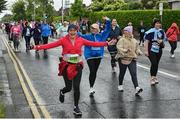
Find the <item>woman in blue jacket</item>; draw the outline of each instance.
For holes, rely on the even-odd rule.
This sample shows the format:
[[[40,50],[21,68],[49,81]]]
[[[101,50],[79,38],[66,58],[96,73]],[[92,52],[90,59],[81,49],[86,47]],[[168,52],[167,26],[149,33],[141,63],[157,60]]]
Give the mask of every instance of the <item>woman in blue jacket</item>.
[[[88,66],[90,71],[89,80],[90,86],[90,90],[89,92],[92,97],[95,92],[95,90],[93,88],[95,82],[97,71],[104,54],[104,47],[95,47],[85,46],[84,49],[84,54],[85,58],[87,61]],[[98,33],[100,32],[99,25],[96,23],[92,24],[91,27],[91,32],[90,34],[86,34],[82,35],[81,33],[78,33],[78,35],[90,41],[98,42],[102,42],[106,41],[108,37],[111,30],[111,22],[109,18],[107,17],[103,17],[103,21],[104,19],[106,23],[105,29],[102,33]]]
[[[49,35],[50,37],[51,35],[51,29],[49,25],[48,25],[46,21],[45,20],[43,24],[41,24],[41,34],[43,42],[43,44],[47,44],[48,42]],[[46,55],[46,50],[44,50],[44,54],[46,57],[47,53]]]

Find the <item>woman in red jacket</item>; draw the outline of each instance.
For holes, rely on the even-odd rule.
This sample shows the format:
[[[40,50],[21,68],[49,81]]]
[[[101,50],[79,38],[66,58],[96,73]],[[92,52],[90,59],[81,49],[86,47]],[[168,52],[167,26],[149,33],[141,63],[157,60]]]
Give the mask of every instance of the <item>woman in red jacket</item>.
[[[172,23],[171,27],[167,30],[166,35],[170,44],[171,48],[170,54],[171,52],[171,58],[175,58],[174,52],[177,47],[177,35],[180,34],[179,28],[178,27],[176,23]]]
[[[90,46],[100,47],[101,46],[105,46],[109,43],[105,42],[95,42],[89,41],[77,36],[77,28],[75,25],[71,24],[68,28],[68,35],[67,35],[64,37],[55,42],[44,45],[38,45],[33,48],[37,50],[38,50],[54,48],[55,47],[62,46],[63,51],[62,52],[62,57],[61,61],[59,65],[59,74],[57,75],[61,76],[62,75],[64,79],[65,85],[65,87],[64,88],[60,90],[60,94],[59,98],[60,102],[64,103],[64,94],[71,91],[73,84],[74,92],[74,114],[77,115],[82,115],[82,113],[79,108],[78,105],[80,94],[80,87],[79,89],[80,84],[83,66],[82,57],[82,50],[81,50],[83,45]]]

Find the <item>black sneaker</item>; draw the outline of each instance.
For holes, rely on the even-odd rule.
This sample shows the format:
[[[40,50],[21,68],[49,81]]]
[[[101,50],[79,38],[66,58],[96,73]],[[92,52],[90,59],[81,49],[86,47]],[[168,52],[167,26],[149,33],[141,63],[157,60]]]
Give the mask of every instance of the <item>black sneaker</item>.
[[[82,114],[82,113],[77,105],[76,107],[75,105],[73,113],[77,116],[81,116]]]
[[[64,101],[64,93],[63,95],[62,90],[60,90],[59,100],[62,104]]]

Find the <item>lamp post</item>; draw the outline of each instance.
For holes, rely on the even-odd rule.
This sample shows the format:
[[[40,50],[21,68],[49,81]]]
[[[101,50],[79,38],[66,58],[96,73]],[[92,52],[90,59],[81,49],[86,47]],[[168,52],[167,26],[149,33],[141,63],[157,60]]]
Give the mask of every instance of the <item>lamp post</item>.
[[[36,17],[35,13],[36,15],[35,10],[35,2],[33,2],[34,10],[33,8],[34,20],[35,22],[35,15]]]
[[[162,22],[163,9],[163,3],[159,3],[159,8],[161,21]]]
[[[64,10],[63,12],[64,9],[63,0],[62,1],[62,8],[61,12],[62,16],[62,24],[64,21]]]

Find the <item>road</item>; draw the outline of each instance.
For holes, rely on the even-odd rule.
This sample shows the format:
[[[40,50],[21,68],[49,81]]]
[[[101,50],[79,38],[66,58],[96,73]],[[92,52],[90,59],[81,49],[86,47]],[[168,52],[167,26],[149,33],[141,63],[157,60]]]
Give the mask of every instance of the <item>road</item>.
[[[139,85],[143,88],[143,92],[139,97],[135,96],[135,90],[134,90],[129,71],[126,73],[124,81],[124,92],[118,92],[117,88],[118,86],[118,77],[119,71],[117,67],[116,73],[111,73],[110,60],[110,55],[106,52],[104,57],[101,63],[99,68],[96,82],[94,87],[96,91],[94,98],[89,97],[89,83],[88,79],[89,71],[86,61],[84,59],[84,66],[80,89],[81,89],[80,100],[79,106],[83,114],[81,118],[119,118],[123,117],[132,118],[167,118],[180,117],[180,92],[180,86],[180,59],[179,61],[180,53],[180,46],[176,51],[176,58],[172,60],[169,56],[169,51],[170,47],[168,43],[166,43],[166,47],[164,50],[159,67],[158,77],[160,81],[158,85],[151,87],[149,81],[150,76],[149,71],[149,60],[144,56],[140,56],[138,60],[138,77]],[[58,71],[58,59],[61,54],[61,48],[55,48],[48,51],[48,58],[43,58],[43,51],[40,51],[40,57],[36,57],[34,50],[30,51],[30,53],[26,53],[24,47],[25,45],[22,41],[21,46],[21,53],[16,53],[29,77],[34,87],[42,101],[40,105],[45,107],[52,118],[73,118],[73,91],[65,95],[65,103],[60,103],[58,99],[59,97],[59,89],[64,88],[64,82],[62,78],[57,75]],[[7,68],[10,75],[14,72],[11,68]],[[21,117],[30,117],[32,116],[27,114]],[[10,61],[6,55],[6,60]],[[12,100],[16,103],[16,98]],[[5,39],[4,35],[0,36]],[[8,80],[11,82],[13,80]],[[13,76],[9,76],[10,78]]]

